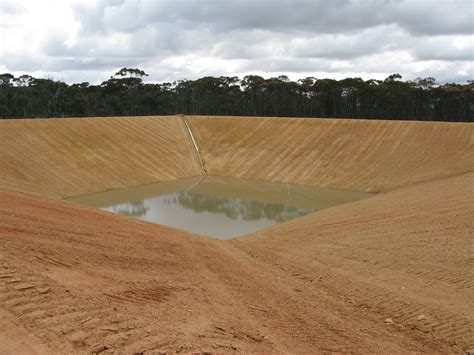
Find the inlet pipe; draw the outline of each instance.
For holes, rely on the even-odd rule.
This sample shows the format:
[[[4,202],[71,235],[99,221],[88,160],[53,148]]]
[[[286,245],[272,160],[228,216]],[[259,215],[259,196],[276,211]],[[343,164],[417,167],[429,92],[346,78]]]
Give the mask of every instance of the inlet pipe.
[[[202,174],[198,179],[193,182],[193,184],[185,189],[185,192],[187,192],[191,191],[203,181],[206,177],[206,175]]]
[[[207,172],[203,163],[198,146],[195,139],[191,128],[186,116],[184,114],[180,116],[184,117],[183,118],[184,123],[187,129],[195,148],[196,153],[199,161],[201,165],[202,171],[202,175],[207,176]]]

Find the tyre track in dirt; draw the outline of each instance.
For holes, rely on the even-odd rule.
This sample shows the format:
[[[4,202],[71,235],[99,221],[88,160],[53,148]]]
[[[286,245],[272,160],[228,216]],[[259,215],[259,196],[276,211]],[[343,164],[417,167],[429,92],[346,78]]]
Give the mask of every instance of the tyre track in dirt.
[[[187,351],[244,352],[331,351],[350,352],[461,351],[471,345],[470,325],[473,317],[467,309],[472,291],[460,278],[469,276],[469,255],[461,252],[469,242],[466,216],[455,208],[435,225],[432,221],[441,218],[435,211],[445,210],[439,203],[448,199],[458,200],[458,206],[470,207],[470,196],[459,193],[472,176],[450,178],[447,185],[442,181],[381,195],[307,216],[232,242],[218,241],[64,202],[3,190],[0,195],[0,245],[2,266],[6,273],[0,278],[2,307],[13,313],[21,324],[51,349],[62,351]],[[420,272],[433,257],[443,261],[432,273]],[[442,249],[426,244],[431,240],[443,241]],[[417,259],[409,258],[412,252],[427,254]],[[427,211],[414,220],[412,216],[418,209]],[[18,280],[18,289],[7,283],[7,279]],[[451,253],[459,256],[449,263]],[[457,287],[443,291],[446,284]],[[382,251],[390,247],[392,256]],[[390,317],[394,324],[384,323]],[[453,300],[446,301],[448,293]]]
[[[462,349],[469,349],[474,346],[473,319],[474,274],[472,252],[473,239],[471,219],[474,214],[474,196],[468,188],[474,186],[474,174],[470,173],[401,190],[303,217],[248,237],[238,238],[230,243],[253,257],[311,282],[317,282],[318,286],[373,315],[378,315],[380,320],[391,319],[386,322],[411,335],[416,336],[422,333]],[[383,211],[374,206],[384,206]]]
[[[385,193],[357,202],[324,210],[235,240],[219,241],[57,200],[0,188],[0,318],[2,351],[21,349],[46,353],[95,352],[263,352],[358,352],[363,353],[462,352],[473,348],[474,293],[473,256],[474,175],[473,126],[464,124],[386,121],[205,117],[188,117],[210,174],[363,190],[377,190]],[[5,187],[57,197],[197,175],[202,171],[181,118],[170,117],[22,120],[0,122],[0,184]]]

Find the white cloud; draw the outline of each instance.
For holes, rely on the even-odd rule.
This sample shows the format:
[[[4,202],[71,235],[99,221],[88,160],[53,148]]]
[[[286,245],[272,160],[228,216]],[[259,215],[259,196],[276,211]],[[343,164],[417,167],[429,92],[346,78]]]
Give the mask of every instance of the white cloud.
[[[230,1],[204,0],[55,0],[3,0],[0,6],[0,69],[18,74],[27,72],[37,76],[49,76],[69,82],[86,80],[96,83],[106,79],[122,66],[140,67],[150,74],[150,80],[171,81],[183,78],[195,78],[205,75],[246,75],[251,73],[266,76],[285,74],[294,80],[306,76],[327,77],[340,79],[347,76],[380,79],[397,71],[409,80],[417,76],[433,76],[442,81],[463,81],[474,78],[472,65],[474,46],[472,0],[386,0],[331,0],[238,0]]]

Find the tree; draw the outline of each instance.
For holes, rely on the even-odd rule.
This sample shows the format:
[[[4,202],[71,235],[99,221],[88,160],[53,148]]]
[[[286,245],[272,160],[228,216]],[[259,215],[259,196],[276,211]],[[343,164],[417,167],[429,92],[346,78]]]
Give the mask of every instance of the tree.
[[[112,76],[106,81],[101,84],[103,86],[109,86],[124,87],[128,89],[134,89],[142,85],[144,77],[149,76],[144,71],[136,68],[122,68]]]
[[[12,74],[8,73],[3,73],[5,74],[0,74],[0,86],[12,86],[14,81],[14,77]]]
[[[383,81],[387,83],[392,82],[399,81],[403,78],[402,77],[400,74],[396,73],[397,74],[393,74],[387,77],[387,78]]]
[[[430,89],[436,85],[436,79],[432,77],[428,77],[426,78],[416,78],[415,81],[416,86],[423,89],[423,90],[427,90]]]
[[[247,75],[241,80],[235,76],[205,77],[194,80],[183,79],[173,83],[144,83],[143,79],[148,76],[142,69],[124,67],[98,86],[86,82],[69,85],[61,82],[48,79],[35,78],[26,74],[17,78],[9,73],[0,74],[0,117],[6,118],[27,117],[109,116],[116,115],[160,115],[180,113],[189,114],[224,115],[285,116],[384,119],[466,121],[474,121],[474,83],[437,85],[435,78],[418,78],[414,81],[403,81],[400,74],[393,74],[382,80],[363,80],[359,78],[348,78],[339,80],[308,77],[294,82],[284,75],[266,79],[257,75]]]
[[[35,79],[34,77],[24,74],[26,75],[22,75],[18,78],[14,79],[16,85],[19,86],[24,87],[28,87],[32,81],[36,80]]]

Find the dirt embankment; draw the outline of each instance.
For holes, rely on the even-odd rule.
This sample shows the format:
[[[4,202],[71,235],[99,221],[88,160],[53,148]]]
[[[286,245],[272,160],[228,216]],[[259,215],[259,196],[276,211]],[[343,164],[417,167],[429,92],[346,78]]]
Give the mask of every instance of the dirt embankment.
[[[218,117],[189,116],[188,120],[199,145],[204,163],[210,175],[292,183],[364,191],[387,191],[411,184],[472,171],[474,162],[474,125],[459,123],[445,123],[324,119]],[[181,116],[137,117],[35,120],[0,120],[0,187],[58,197],[66,197],[199,175],[201,170],[194,148]]]
[[[209,174],[223,176],[331,187],[353,190],[378,192],[389,191],[410,184],[453,175],[474,170],[474,124],[434,122],[321,119],[220,117],[190,116],[189,121],[201,150],[203,160]]]
[[[182,118],[174,115],[164,117],[135,117],[31,120],[0,120],[0,186],[17,190],[37,193],[48,196],[60,197],[71,196],[192,176],[201,175],[201,168]]]
[[[19,328],[17,339],[27,349],[48,349],[61,352],[102,350],[106,349],[133,352],[152,350],[171,351],[315,352],[322,351],[397,353],[412,351],[462,351],[474,346],[472,327],[473,323],[472,226],[474,173],[415,186],[316,213],[232,242],[218,241],[60,201],[4,190],[0,191],[0,304],[12,317],[0,317],[2,329]],[[7,332],[1,331],[0,338],[8,337],[10,344],[16,342]]]

